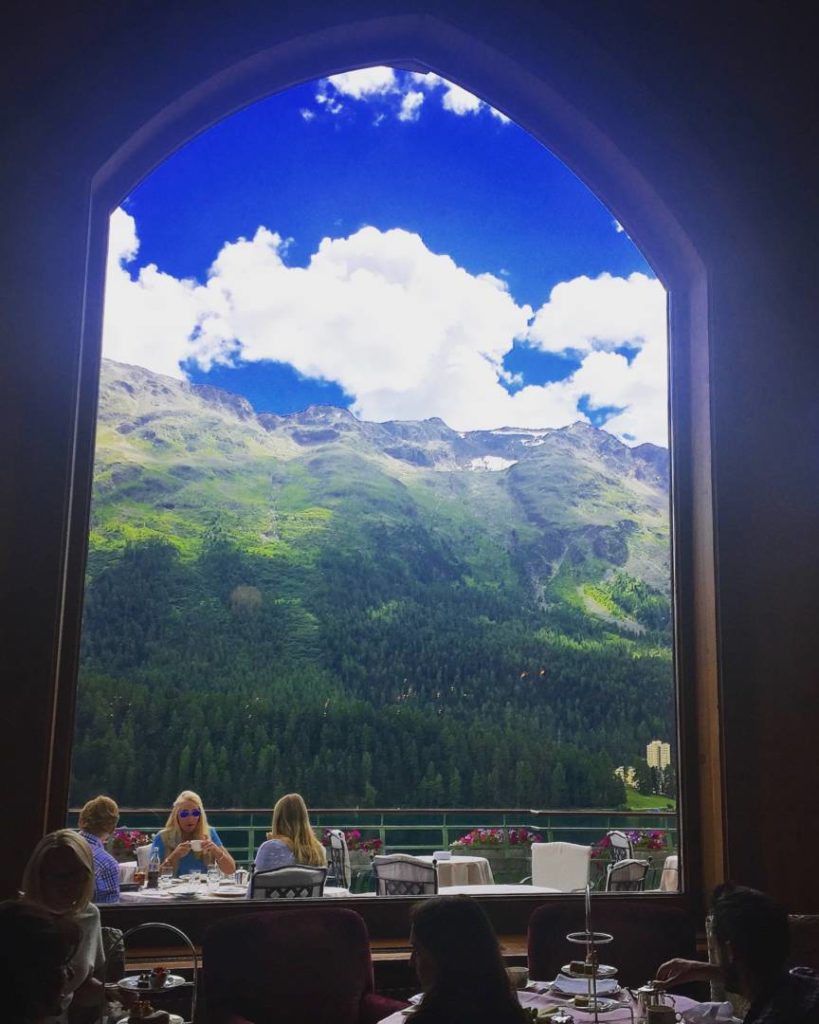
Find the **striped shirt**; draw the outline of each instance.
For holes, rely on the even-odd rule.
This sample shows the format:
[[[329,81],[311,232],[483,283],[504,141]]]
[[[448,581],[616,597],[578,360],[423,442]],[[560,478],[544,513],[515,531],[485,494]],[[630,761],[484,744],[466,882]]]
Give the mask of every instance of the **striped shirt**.
[[[95,888],[93,898],[95,904],[115,903],[119,901],[120,893],[119,864],[113,856],[106,851],[100,838],[82,829],[78,832],[91,847],[95,876]]]

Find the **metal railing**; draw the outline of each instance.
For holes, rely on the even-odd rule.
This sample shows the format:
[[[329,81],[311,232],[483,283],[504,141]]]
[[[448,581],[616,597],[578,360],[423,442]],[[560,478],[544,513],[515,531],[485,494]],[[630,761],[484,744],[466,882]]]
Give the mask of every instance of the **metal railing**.
[[[450,844],[475,828],[517,828],[526,826],[539,833],[544,842],[563,841],[591,845],[613,829],[661,830],[667,834],[667,848],[677,849],[678,820],[676,811],[563,810],[450,808],[310,808],[310,818],[318,835],[326,828],[360,831],[362,840],[380,838],[383,851],[423,854],[449,848]],[[237,862],[250,864],[270,828],[272,811],[268,808],[208,809],[208,818]],[[168,815],[168,808],[120,808],[120,828],[138,829],[152,834],[163,827]],[[68,813],[68,827],[76,827],[79,809],[71,808]]]

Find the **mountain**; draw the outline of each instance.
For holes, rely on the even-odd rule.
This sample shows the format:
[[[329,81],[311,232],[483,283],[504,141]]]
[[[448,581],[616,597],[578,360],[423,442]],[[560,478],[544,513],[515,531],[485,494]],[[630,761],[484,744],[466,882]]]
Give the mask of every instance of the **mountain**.
[[[610,769],[642,753],[641,744],[672,731],[667,450],[644,444],[634,448],[585,423],[557,429],[453,430],[442,421],[366,423],[344,409],[318,405],[288,416],[256,412],[245,398],[105,360],[102,366],[86,597],[75,787],[78,799],[98,783],[100,743],[115,763],[120,797],[159,800],[195,782],[223,802],[269,801],[269,786],[309,790],[312,803],[584,805],[620,799]],[[138,771],[136,753],[147,732],[165,754]],[[164,731],[182,706],[191,711],[171,743]]]

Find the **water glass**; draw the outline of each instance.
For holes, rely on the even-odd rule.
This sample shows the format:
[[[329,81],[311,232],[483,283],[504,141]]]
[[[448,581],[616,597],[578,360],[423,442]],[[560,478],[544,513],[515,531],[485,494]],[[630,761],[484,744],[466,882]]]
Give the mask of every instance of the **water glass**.
[[[209,891],[214,891],[218,888],[221,878],[221,872],[218,866],[214,865],[208,866],[207,875],[207,883]]]
[[[161,890],[166,890],[171,887],[173,880],[173,869],[169,867],[161,867],[158,878],[158,888]]]
[[[235,884],[239,886],[247,886],[249,878],[249,872],[244,868],[240,867],[235,870],[233,878]]]

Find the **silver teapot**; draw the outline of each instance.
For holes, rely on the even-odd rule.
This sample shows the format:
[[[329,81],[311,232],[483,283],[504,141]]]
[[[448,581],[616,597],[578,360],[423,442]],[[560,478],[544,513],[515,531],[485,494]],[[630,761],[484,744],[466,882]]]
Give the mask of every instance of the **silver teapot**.
[[[637,1006],[637,1020],[642,1021],[646,1021],[648,1016],[648,1010],[650,1006],[665,1005],[667,1002],[665,989],[662,984],[655,981],[649,981],[636,990]]]

